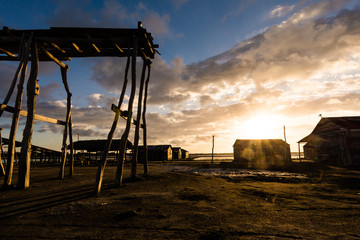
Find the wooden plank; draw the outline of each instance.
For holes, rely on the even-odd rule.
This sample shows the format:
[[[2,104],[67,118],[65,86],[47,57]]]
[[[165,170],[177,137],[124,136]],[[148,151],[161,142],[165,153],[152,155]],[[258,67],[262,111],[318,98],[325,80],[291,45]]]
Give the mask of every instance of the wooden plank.
[[[127,120],[128,116],[127,111],[120,110],[115,104],[112,104],[111,109],[112,111],[116,113],[119,112],[120,112],[120,116],[124,119]],[[136,125],[137,121],[136,120],[132,118],[131,120],[131,124]],[[140,127],[143,128],[144,126],[142,123]]]
[[[115,44],[116,48],[122,53],[124,53],[124,52],[119,46],[116,42]]]
[[[72,44],[76,50],[80,53],[84,52],[80,49],[80,47],[76,45],[78,44],[73,43]]]
[[[58,59],[54,56],[48,51],[47,50],[43,45],[39,44],[40,47],[45,54],[56,63],[63,68],[68,69],[68,66],[67,65],[63,63]]]
[[[66,53],[67,52],[54,43],[51,43],[52,46],[56,49],[62,53]]]
[[[97,52],[100,53],[101,52],[99,48],[93,43],[92,44],[92,45]]]
[[[4,49],[0,48],[0,51],[11,57],[16,57],[14,54],[9,51],[8,51]]]
[[[41,115],[35,114],[35,120],[37,120],[52,123],[61,125],[65,125],[66,123],[64,121],[55,119],[53,118],[46,117]],[[15,108],[10,106],[4,105],[6,104],[1,104],[0,106],[0,110],[2,111],[6,111],[12,113],[16,112],[15,111]],[[28,112],[24,110],[20,110],[19,114],[26,117],[28,114]]]

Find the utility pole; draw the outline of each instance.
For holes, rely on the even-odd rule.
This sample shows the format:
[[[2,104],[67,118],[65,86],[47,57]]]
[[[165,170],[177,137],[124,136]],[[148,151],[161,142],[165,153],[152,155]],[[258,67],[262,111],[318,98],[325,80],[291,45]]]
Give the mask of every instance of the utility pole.
[[[213,166],[214,152],[214,134],[212,137],[212,158],[211,163]]]
[[[285,125],[283,126],[284,132],[284,142],[285,140],[284,147],[284,160],[288,159],[287,158],[287,148],[286,144],[287,146],[286,135],[286,130]]]

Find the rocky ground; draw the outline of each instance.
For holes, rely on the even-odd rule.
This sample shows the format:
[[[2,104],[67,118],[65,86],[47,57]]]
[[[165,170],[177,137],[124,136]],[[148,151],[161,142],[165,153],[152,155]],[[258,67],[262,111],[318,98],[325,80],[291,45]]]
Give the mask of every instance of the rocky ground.
[[[294,167],[294,171],[305,172],[307,177],[299,179],[268,177],[215,177],[211,175],[198,175],[188,172],[174,171],[174,166],[164,163],[150,165],[150,174],[146,176],[139,174],[137,180],[129,181],[127,171],[125,184],[118,189],[112,186],[116,168],[110,166],[106,168],[104,186],[100,196],[93,196],[96,167],[77,167],[75,176],[66,178],[61,180],[57,179],[58,167],[33,166],[31,170],[31,188],[27,190],[1,190],[0,195],[0,239],[168,239],[360,239],[360,171],[331,167]],[[197,164],[186,163],[187,167],[197,168],[202,167]],[[143,170],[139,166],[138,173]]]

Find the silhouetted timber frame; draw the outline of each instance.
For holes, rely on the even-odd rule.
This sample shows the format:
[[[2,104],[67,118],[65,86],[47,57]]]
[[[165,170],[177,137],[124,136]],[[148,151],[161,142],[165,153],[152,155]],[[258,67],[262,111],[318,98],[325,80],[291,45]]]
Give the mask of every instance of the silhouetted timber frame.
[[[112,105],[111,110],[115,112],[113,123],[109,132],[99,165],[95,183],[95,190],[96,194],[100,193],[102,181],[108,153],[118,121],[120,116],[126,119],[126,127],[120,142],[120,153],[118,157],[117,170],[115,185],[122,185],[122,179],[126,146],[130,130],[131,124],[135,124],[134,157],[132,163],[131,178],[136,176],[137,153],[140,127],[143,128],[144,144],[146,149],[146,121],[145,117],[147,92],[150,73],[151,59],[154,59],[158,45],[153,43],[153,37],[142,26],[141,22],[138,22],[138,27],[133,29],[103,28],[65,28],[53,27],[49,29],[33,30],[16,30],[5,27],[0,31],[0,61],[19,61],[19,65],[13,79],[12,83],[0,109],[0,117],[4,111],[11,112],[13,116],[9,137],[8,154],[3,187],[12,187],[12,179],[15,149],[15,139],[20,115],[27,117],[26,124],[23,133],[22,147],[19,162],[19,179],[17,186],[24,189],[30,187],[30,155],[34,120],[39,120],[64,126],[61,163],[59,173],[59,178],[64,178],[65,164],[67,159],[68,145],[70,149],[70,176],[74,174],[74,164],[72,130],[71,101],[72,94],[69,88],[67,77],[68,65],[62,62],[75,57],[127,57],[124,82],[117,106]],[[67,96],[67,108],[65,121],[54,119],[36,114],[36,97],[39,93],[38,77],[39,67],[39,61],[52,61],[59,65],[63,83]],[[132,118],[136,86],[136,57],[141,57],[143,61],[143,67],[140,82],[138,105],[136,121]],[[122,111],[121,109],[128,82],[128,72],[131,64],[131,93],[127,111]],[[30,73],[27,84],[27,111],[21,109],[22,98],[26,75],[26,70],[29,60],[31,64]],[[18,81],[15,107],[7,106]],[[147,154],[144,154],[144,173],[148,173]],[[147,70],[147,78],[144,76]],[[69,134],[69,146],[67,143]],[[143,123],[141,124],[141,113]]]

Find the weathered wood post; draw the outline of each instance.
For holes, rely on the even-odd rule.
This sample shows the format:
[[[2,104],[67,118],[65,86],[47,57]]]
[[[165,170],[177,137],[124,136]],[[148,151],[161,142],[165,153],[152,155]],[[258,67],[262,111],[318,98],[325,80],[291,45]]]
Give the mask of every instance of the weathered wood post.
[[[211,163],[213,166],[214,162],[214,134],[212,137],[212,154]]]
[[[128,104],[128,113],[126,125],[125,130],[121,138],[120,143],[120,154],[118,155],[117,168],[116,173],[115,184],[116,186],[120,186],[122,184],[123,174],[124,163],[126,155],[127,143],[130,130],[131,127],[132,115],[133,104],[135,96],[136,86],[136,60],[138,48],[138,41],[137,36],[133,36],[133,47],[131,63],[131,80],[132,78],[130,98]]]
[[[32,39],[32,34],[28,34],[23,36],[22,41],[22,46],[20,46],[21,52],[19,53],[19,57],[23,63],[20,76],[15,104],[10,131],[9,138],[8,153],[7,162],[4,180],[4,187],[10,187],[12,183],[13,168],[14,164],[15,156],[15,140],[19,119],[23,94],[24,82],[25,82],[26,72],[29,55],[29,50]]]
[[[146,116],[147,98],[148,90],[148,86],[150,78],[151,63],[153,63],[148,59],[147,58],[148,71],[147,78],[145,84],[143,108],[142,116],[143,124],[143,160],[144,170],[144,174],[148,174],[148,156],[147,137],[147,133]]]
[[[74,149],[73,144],[72,127],[72,118],[70,114],[69,125],[69,137],[70,153],[70,160],[69,175],[72,176],[74,175]]]
[[[1,150],[0,157],[0,176],[5,176],[5,171],[2,161],[1,157],[2,157],[3,152],[2,143],[2,139],[1,130],[3,130],[3,128],[0,128],[0,152]]]
[[[136,176],[137,165],[138,157],[138,148],[139,136],[140,128],[141,122],[140,124],[141,119],[142,103],[143,92],[145,81],[145,74],[147,65],[145,61],[143,61],[143,65],[142,70],[140,81],[140,86],[138,96],[138,105],[136,122],[135,127],[134,146],[131,169],[131,177],[133,180]]]
[[[125,95],[128,82],[128,72],[130,64],[130,50],[129,53],[127,60],[123,85],[121,94],[120,95],[118,105],[117,104],[118,111],[115,111],[115,115],[112,126],[108,134],[107,142],[106,143],[103,151],[101,157],[97,172],[95,184],[95,190],[96,194],[100,194],[103,177],[104,171],[106,165],[108,153],[110,149],[112,143],[112,139],[121,113],[121,107]]]
[[[35,41],[32,41],[31,48],[31,68],[29,77],[27,85],[27,105],[28,111],[26,124],[23,132],[23,136],[21,152],[20,156],[19,161],[18,182],[17,187],[27,189],[30,185],[30,171],[31,151],[31,147],[33,128],[34,121],[36,108],[36,95],[38,94],[37,83],[38,79],[39,63],[39,59],[37,46]]]
[[[68,67],[66,64],[66,67],[60,67],[62,79],[65,89],[67,93],[67,105],[66,122],[63,135],[62,150],[62,154],[61,165],[60,169],[59,176],[60,179],[64,178],[64,174],[65,166],[67,158],[67,146],[66,141],[67,143],[67,137],[71,115],[71,95],[67,82],[67,73]]]

